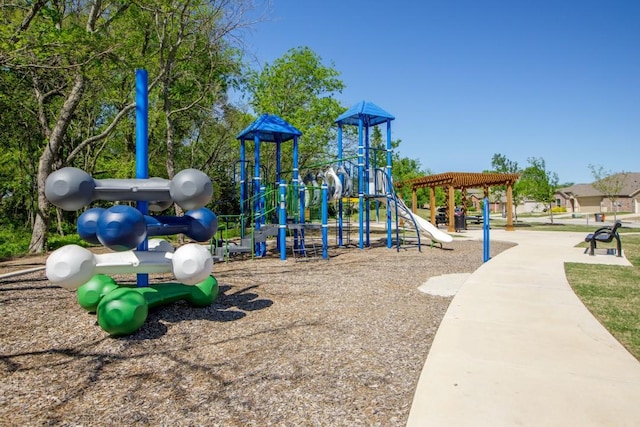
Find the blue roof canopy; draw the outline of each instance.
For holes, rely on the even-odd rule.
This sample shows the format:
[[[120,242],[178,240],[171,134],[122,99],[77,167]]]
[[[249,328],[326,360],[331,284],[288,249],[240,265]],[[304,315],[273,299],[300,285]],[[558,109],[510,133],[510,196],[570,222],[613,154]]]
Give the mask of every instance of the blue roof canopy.
[[[301,136],[302,132],[297,129],[280,117],[275,115],[263,114],[239,134],[237,135],[236,139],[249,139],[253,140],[257,134],[260,141],[273,142],[282,142],[292,139],[296,136]]]
[[[364,124],[370,126],[374,126],[395,119],[395,117],[378,106],[371,102],[366,102],[363,100],[349,109],[335,120],[336,125],[342,123],[342,124],[359,125],[359,118],[362,117]]]

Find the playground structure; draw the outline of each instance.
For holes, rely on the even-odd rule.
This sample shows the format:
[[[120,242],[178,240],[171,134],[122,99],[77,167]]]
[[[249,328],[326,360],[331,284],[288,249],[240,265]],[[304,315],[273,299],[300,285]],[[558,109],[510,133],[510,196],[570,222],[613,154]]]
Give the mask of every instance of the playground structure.
[[[310,248],[307,231],[319,229],[321,237],[322,258],[328,258],[328,206],[333,203],[335,214],[336,245],[342,247],[349,243],[351,232],[351,208],[357,202],[358,222],[358,248],[371,246],[371,203],[375,202],[376,212],[381,205],[386,209],[387,248],[392,248],[394,239],[399,249],[401,243],[399,222],[400,218],[415,231],[418,249],[421,245],[421,238],[426,236],[430,243],[434,241],[445,243],[452,241],[452,237],[413,213],[396,194],[392,178],[391,122],[394,117],[373,103],[362,101],[335,119],[338,129],[337,159],[308,167],[309,171],[300,171],[298,160],[300,131],[279,117],[263,114],[236,137],[240,140],[239,176],[241,243],[233,247],[222,239],[216,240],[212,251],[219,260],[234,252],[251,252],[258,257],[266,255],[266,238],[277,237],[276,244],[282,260],[287,258],[287,237],[289,233],[292,254],[307,254]],[[386,123],[385,166],[380,168],[375,162],[374,150],[370,145],[370,128]],[[268,183],[260,165],[262,143],[275,143],[275,181]],[[358,155],[345,157],[343,151],[343,126],[358,126]],[[284,181],[281,161],[282,144],[292,141],[292,166],[290,183]],[[253,178],[248,180],[247,141],[253,142]],[[320,224],[311,222],[309,213],[314,207],[318,208]],[[249,236],[244,229],[252,224],[253,228]],[[396,221],[392,227],[392,217]]]
[[[148,236],[163,236],[182,233],[197,241],[206,242],[215,234],[219,223],[216,215],[204,206],[211,200],[213,189],[211,181],[207,175],[195,169],[187,169],[180,172],[171,180],[148,177],[147,138],[148,134],[147,91],[148,76],[146,70],[136,70],[136,179],[95,179],[78,168],[64,168],[50,174],[46,181],[45,194],[49,201],[62,209],[72,211],[83,208],[95,200],[116,201],[136,201],[136,208],[125,205],[116,205],[109,208],[90,208],[78,218],[78,233],[87,242],[103,245],[117,252],[102,254],[96,254],[77,245],[67,245],[53,252],[46,261],[46,276],[52,283],[72,290],[77,289],[78,303],[88,311],[96,313],[99,326],[112,335],[125,335],[133,333],[143,325],[150,308],[183,299],[195,306],[206,306],[214,301],[218,293],[218,283],[211,274],[213,259],[207,247],[196,243],[186,244],[175,250],[169,242],[159,239],[148,240]],[[181,217],[148,215],[149,210],[160,212],[174,203],[190,211]],[[147,275],[151,273],[171,273],[182,283],[164,283],[149,285]],[[137,287],[120,286],[108,275],[132,273],[137,275]]]

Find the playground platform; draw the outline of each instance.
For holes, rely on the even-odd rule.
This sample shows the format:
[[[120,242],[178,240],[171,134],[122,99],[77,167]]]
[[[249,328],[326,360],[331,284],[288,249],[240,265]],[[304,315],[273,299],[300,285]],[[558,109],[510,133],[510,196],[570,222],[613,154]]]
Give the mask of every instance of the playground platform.
[[[584,240],[584,233],[515,231],[491,230],[491,240],[513,241],[518,245],[498,255],[463,280],[438,330],[418,383],[407,426],[637,426],[640,422],[640,364],[589,312],[570,288],[564,273],[564,262],[600,263],[630,265],[626,259],[604,254],[590,256],[574,245]],[[463,232],[466,237],[482,239],[482,230]]]

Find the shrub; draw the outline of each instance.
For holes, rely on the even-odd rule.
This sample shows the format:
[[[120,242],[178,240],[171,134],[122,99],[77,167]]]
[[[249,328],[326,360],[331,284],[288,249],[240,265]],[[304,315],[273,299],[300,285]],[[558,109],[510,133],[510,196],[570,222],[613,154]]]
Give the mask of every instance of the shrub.
[[[26,254],[30,239],[30,234],[29,230],[3,225],[0,229],[0,258],[6,258]]]

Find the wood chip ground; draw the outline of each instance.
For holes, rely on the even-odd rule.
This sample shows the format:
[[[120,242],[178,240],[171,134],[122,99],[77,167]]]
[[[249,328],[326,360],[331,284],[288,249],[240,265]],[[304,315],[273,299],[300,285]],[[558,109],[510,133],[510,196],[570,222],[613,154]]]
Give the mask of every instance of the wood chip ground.
[[[130,337],[112,338],[97,325],[95,315],[85,312],[76,302],[75,293],[49,284],[43,271],[0,280],[0,426],[51,425],[290,426],[405,426],[417,381],[437,329],[452,298],[425,295],[416,289],[430,277],[450,273],[472,272],[482,264],[483,242],[456,240],[443,249],[426,247],[395,250],[384,247],[331,249],[329,260],[281,261],[275,253],[263,259],[247,259],[214,264],[213,274],[220,284],[220,296],[210,307],[194,308],[180,302],[151,311],[144,326]],[[0,273],[44,264],[44,257],[0,262]],[[490,246],[493,256],[511,246],[497,241]],[[169,279],[152,275],[152,282]]]

